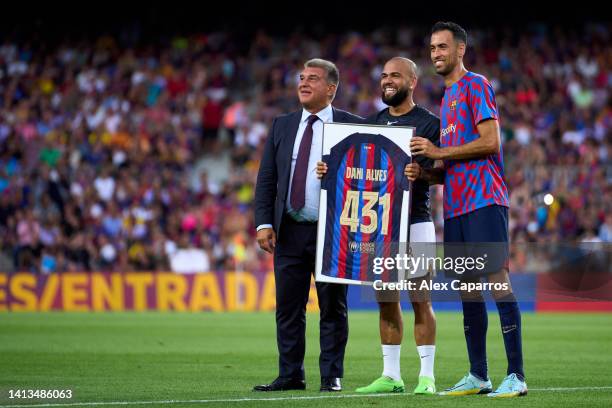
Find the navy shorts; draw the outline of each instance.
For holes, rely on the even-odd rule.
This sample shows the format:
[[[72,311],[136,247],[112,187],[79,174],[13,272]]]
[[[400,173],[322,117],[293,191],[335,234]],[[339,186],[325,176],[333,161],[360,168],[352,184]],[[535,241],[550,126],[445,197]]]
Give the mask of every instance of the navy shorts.
[[[451,276],[456,278],[481,276],[497,272],[504,268],[508,268],[509,243],[508,226],[508,208],[500,205],[491,205],[453,218],[445,219],[444,226],[445,262],[448,267],[444,268],[447,276]],[[452,258],[453,262],[448,261],[448,257]],[[472,260],[465,263],[470,257]]]

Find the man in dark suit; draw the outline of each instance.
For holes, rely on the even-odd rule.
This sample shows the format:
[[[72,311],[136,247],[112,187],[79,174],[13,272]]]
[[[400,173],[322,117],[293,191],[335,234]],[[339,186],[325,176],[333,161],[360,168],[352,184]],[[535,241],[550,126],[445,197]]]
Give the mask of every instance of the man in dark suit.
[[[306,309],[311,279],[315,267],[316,241],[320,183],[316,173],[316,162],[321,159],[323,122],[362,123],[362,118],[330,106],[338,87],[339,73],[334,63],[320,59],[313,59],[306,62],[299,78],[298,97],[303,109],[274,119],[265,147],[258,175],[255,197],[255,221],[258,243],[263,250],[274,254],[274,262],[276,289],[276,310],[277,342],[279,353],[279,376],[272,383],[255,386],[254,391],[277,391],[297,389],[305,389],[305,377],[304,368]],[[347,307],[346,302],[347,286],[343,285],[316,282],[320,313],[320,357],[321,391],[342,391],[340,379],[343,375],[343,360],[348,333]]]

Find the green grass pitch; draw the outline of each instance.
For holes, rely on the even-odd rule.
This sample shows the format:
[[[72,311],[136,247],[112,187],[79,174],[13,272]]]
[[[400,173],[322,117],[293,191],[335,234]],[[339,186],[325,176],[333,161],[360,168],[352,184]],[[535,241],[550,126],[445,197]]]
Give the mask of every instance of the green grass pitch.
[[[523,314],[525,367],[530,393],[524,398],[492,401],[483,396],[457,397],[417,397],[408,393],[375,397],[356,396],[352,390],[368,383],[380,374],[382,367],[376,312],[351,312],[350,317],[350,333],[345,362],[344,392],[337,394],[318,393],[318,316],[310,313],[308,319],[306,367],[307,392],[255,393],[251,391],[253,385],[269,381],[276,377],[277,361],[273,313],[127,313],[0,313],[0,407],[30,404],[50,406],[78,406],[82,403],[117,402],[113,404],[85,406],[206,407],[236,406],[241,407],[305,407],[309,406],[358,407],[463,407],[496,406],[565,407],[612,407],[612,314]],[[438,313],[436,380],[439,389],[454,384],[468,369],[463,335],[461,314],[456,313]],[[505,375],[506,365],[498,317],[492,312],[489,321],[488,352],[490,373],[495,387]],[[402,374],[408,389],[413,390],[418,373],[418,360],[412,336],[412,317],[410,312],[404,314],[405,338],[402,350]],[[72,400],[28,400],[7,398],[9,389],[72,389]],[[263,402],[250,399],[272,398]]]

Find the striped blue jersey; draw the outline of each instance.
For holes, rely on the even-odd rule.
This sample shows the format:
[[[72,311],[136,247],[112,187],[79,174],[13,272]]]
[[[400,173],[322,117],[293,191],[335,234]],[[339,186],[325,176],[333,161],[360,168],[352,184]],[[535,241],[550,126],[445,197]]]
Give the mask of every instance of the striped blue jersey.
[[[322,181],[322,188],[327,191],[326,233],[323,254],[322,274],[329,276],[364,281],[371,281],[375,279],[371,269],[374,257],[383,257],[394,256],[400,237],[400,221],[404,192],[409,190],[409,183],[404,174],[404,169],[411,159],[405,152],[389,139],[381,135],[356,133],[349,136],[332,148],[329,155],[324,156],[323,160],[328,164],[328,171]]]

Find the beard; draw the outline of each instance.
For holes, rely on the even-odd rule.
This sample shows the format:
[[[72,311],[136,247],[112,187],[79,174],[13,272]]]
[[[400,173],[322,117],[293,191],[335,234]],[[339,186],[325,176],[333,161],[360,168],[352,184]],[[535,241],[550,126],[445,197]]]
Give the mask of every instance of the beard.
[[[447,76],[449,74],[453,71],[453,67],[446,65],[440,69],[436,69],[436,73],[439,75],[443,76]]]
[[[395,94],[389,97],[385,96],[384,90],[382,93],[382,101],[387,105],[392,107],[396,107],[405,101],[408,95],[408,88],[404,87],[397,90]]]
[[[436,68],[435,69],[436,73],[442,76],[446,76],[452,72],[455,67],[457,61],[452,58],[449,58],[448,62],[441,67],[440,69]]]

